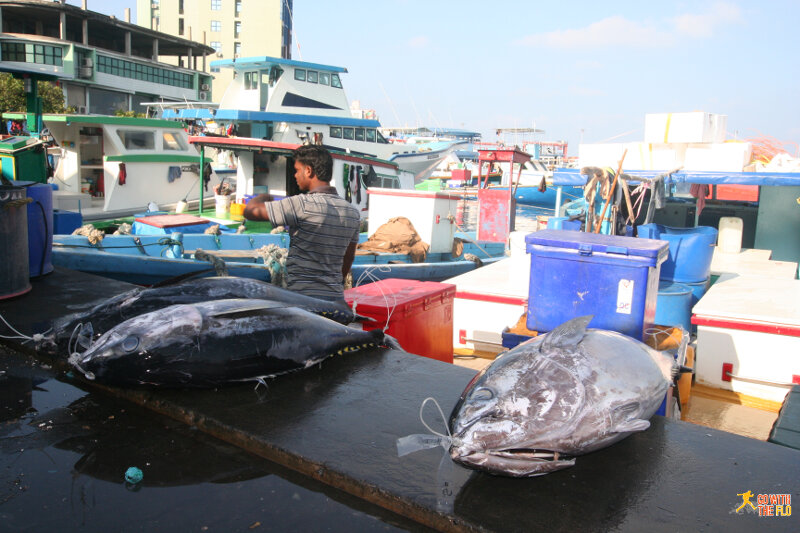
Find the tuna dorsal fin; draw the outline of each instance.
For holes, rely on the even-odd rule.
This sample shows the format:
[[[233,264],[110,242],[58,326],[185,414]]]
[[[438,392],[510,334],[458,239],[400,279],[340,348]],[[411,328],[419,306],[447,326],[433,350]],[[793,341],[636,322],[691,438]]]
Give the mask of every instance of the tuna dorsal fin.
[[[593,319],[593,315],[587,315],[572,319],[562,324],[551,331],[545,334],[544,338],[541,345],[541,351],[545,352],[557,348],[566,348],[575,346],[582,340],[589,322]]]

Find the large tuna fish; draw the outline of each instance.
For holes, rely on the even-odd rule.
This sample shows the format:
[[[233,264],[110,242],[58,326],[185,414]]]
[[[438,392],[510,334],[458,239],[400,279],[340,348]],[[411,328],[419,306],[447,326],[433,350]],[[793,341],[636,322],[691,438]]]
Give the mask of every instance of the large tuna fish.
[[[648,419],[657,411],[678,368],[673,358],[625,335],[605,330],[586,330],[591,316],[574,319],[503,354],[471,381],[461,396],[450,417],[452,440],[450,454],[453,460],[466,466],[492,473],[518,477],[539,475],[572,466],[576,456],[605,447],[649,426]]]
[[[333,355],[379,345],[388,345],[399,349],[396,341],[379,330],[367,331],[346,326],[296,307],[287,307],[281,303],[263,300],[227,299],[189,304],[174,305],[124,321],[101,336],[84,353],[73,353],[68,361],[88,378],[112,385],[142,385],[166,387],[208,387],[250,380],[257,380],[309,367]]]
[[[62,354],[67,354],[69,341],[75,334],[79,324],[85,327],[91,323],[92,335],[96,337],[127,319],[175,304],[188,304],[204,301],[235,298],[249,298],[275,301],[290,306],[300,307],[343,324],[347,324],[360,319],[345,302],[333,302],[302,295],[259,280],[234,277],[209,277],[187,281],[173,285],[155,288],[136,288],[106,300],[86,311],[67,316],[55,322],[52,334],[47,334],[37,347],[38,351]]]

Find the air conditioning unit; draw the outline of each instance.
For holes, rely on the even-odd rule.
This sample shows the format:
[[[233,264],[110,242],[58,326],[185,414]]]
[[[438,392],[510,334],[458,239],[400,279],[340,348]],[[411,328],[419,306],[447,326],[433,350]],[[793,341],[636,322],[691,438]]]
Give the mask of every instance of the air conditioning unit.
[[[241,54],[234,54],[234,58],[240,58],[241,56]]]
[[[83,115],[87,114],[87,110],[86,106],[77,106],[77,113],[79,114],[83,114]]]
[[[221,58],[223,57],[223,54],[221,52],[217,52],[216,55],[216,57]]]
[[[210,88],[209,84],[205,83],[203,83],[200,88],[201,88],[202,91],[206,91],[210,90]]]
[[[89,66],[84,66],[79,68],[79,77],[82,79],[91,79],[93,75],[93,67]]]
[[[198,96],[199,98],[199,100],[203,101],[207,100],[208,96],[208,92],[204,91],[200,91]]]
[[[82,61],[82,66],[87,67],[93,67],[93,59],[90,57],[84,57]]]

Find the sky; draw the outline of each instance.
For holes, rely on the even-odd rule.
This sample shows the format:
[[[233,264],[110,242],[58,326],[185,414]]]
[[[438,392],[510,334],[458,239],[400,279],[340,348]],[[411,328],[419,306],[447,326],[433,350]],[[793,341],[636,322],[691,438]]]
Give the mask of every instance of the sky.
[[[348,68],[342,79],[349,100],[359,100],[362,108],[376,110],[383,126],[430,126],[458,128],[482,132],[484,141],[496,141],[496,128],[540,128],[537,140],[567,141],[574,156],[579,143],[643,141],[645,113],[701,111],[726,115],[728,139],[771,137],[783,144],[792,155],[800,155],[800,0],[643,1],[437,0],[294,0],[294,35],[292,58]],[[129,6],[135,23],[135,0],[88,0],[88,9],[124,19],[124,8]],[[82,0],[67,0],[78,6]]]

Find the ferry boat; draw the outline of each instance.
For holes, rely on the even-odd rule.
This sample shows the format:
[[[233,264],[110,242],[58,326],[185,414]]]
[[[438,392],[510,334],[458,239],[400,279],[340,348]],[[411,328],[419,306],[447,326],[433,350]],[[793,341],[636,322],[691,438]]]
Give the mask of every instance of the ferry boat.
[[[358,117],[354,117],[342,83],[341,74],[348,72],[346,68],[294,60],[263,56],[211,61],[211,69],[232,68],[235,72],[235,76],[214,113],[214,120],[220,124],[232,125],[236,136],[257,138],[276,142],[301,144],[309,142],[356,155],[373,157],[397,163],[401,169],[412,173],[418,183],[427,178],[443,158],[460,143],[453,141],[441,141],[419,144],[391,143],[379,132],[380,122],[370,113],[361,111]],[[189,110],[167,110],[163,114],[163,118],[184,118]]]

